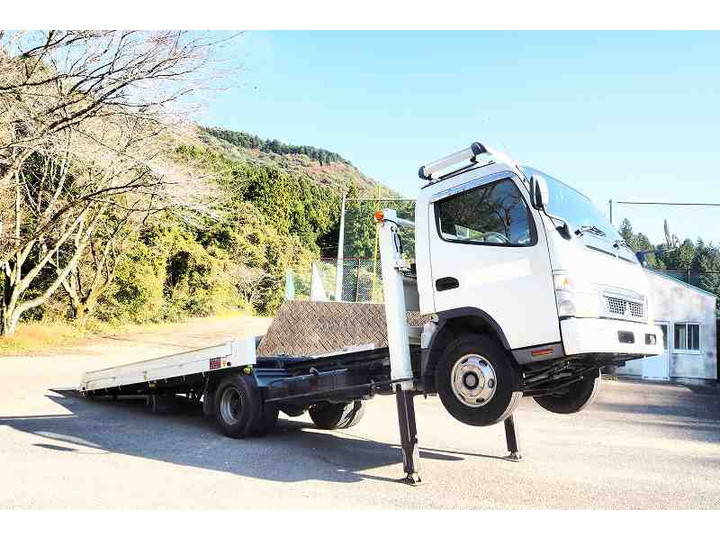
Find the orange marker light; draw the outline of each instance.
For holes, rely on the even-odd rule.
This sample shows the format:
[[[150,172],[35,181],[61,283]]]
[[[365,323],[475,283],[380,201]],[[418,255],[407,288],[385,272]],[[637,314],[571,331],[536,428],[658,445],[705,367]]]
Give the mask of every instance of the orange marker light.
[[[374,213],[374,217],[376,221],[381,222],[384,220],[384,214],[382,210],[379,210]]]

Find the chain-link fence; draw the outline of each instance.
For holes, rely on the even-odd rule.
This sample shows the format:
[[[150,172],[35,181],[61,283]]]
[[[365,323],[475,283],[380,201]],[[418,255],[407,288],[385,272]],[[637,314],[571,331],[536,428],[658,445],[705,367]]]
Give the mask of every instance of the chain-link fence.
[[[383,301],[381,270],[379,260],[360,258],[345,258],[339,266],[338,259],[330,258],[323,258],[312,263],[312,267],[302,272],[293,272],[291,276],[292,282],[292,297],[301,300],[313,299],[323,301],[368,302],[379,303]],[[338,277],[338,271],[343,272],[339,281]]]
[[[391,208],[396,210],[400,218],[414,221],[414,201],[406,199],[361,199],[347,199],[344,216],[343,257],[339,265],[338,258],[323,258],[313,262],[312,267],[292,274],[292,298],[334,301],[383,303],[381,267],[379,252],[379,230],[374,215],[377,210]],[[413,263],[415,259],[414,230],[410,228],[400,228],[401,249],[403,256],[408,263]]]
[[[340,287],[340,300],[352,302],[382,302],[382,279],[379,259],[355,258],[344,258],[342,262],[342,274],[340,282],[334,282],[335,288]],[[320,261],[321,268],[334,268],[328,272],[337,278],[337,273],[340,268],[337,259],[324,259]],[[333,296],[338,296],[336,289]]]

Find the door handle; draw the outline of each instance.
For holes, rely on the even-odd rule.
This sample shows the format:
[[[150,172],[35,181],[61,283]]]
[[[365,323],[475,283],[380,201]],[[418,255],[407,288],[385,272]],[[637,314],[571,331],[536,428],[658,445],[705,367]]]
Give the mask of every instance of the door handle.
[[[453,289],[459,287],[459,282],[456,278],[452,277],[444,277],[436,280],[435,284],[437,292]]]

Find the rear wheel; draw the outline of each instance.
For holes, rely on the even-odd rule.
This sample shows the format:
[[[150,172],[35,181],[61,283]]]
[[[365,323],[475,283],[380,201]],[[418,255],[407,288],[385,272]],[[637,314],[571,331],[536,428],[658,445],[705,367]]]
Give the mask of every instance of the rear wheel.
[[[495,340],[485,335],[465,335],[457,338],[450,343],[435,368],[435,381],[438,394],[446,410],[459,421],[468,425],[481,426],[491,425],[505,420],[516,408],[523,393],[519,389],[520,374],[512,358]]]
[[[348,403],[334,403],[324,402],[315,404],[310,407],[308,412],[315,426],[321,429],[333,430],[334,429],[345,429],[356,425],[363,417],[365,408],[365,404],[362,400],[358,400]]]
[[[279,410],[288,416],[292,417],[296,417],[300,416],[306,412],[307,408],[306,406],[288,405],[282,405]]]
[[[277,423],[279,410],[274,404],[262,403],[262,412],[257,420],[255,425],[251,430],[251,434],[257,436],[263,436],[273,431]]]
[[[551,412],[559,414],[570,414],[579,412],[591,404],[596,397],[600,387],[601,381],[600,369],[595,369],[586,374],[577,382],[552,394],[542,396],[534,397],[535,401],[543,408]]]
[[[222,380],[215,393],[214,415],[220,429],[225,435],[235,438],[242,438],[252,434],[258,426],[262,413],[262,401],[260,393],[253,379],[246,375],[232,375]]]

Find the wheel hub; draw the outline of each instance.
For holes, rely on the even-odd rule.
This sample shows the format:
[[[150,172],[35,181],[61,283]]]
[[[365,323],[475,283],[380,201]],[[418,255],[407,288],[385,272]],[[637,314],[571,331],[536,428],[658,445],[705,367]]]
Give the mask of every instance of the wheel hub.
[[[470,389],[474,389],[478,386],[479,382],[478,376],[471,372],[466,372],[463,377],[463,382],[464,386]]]
[[[476,354],[470,354],[462,357],[455,362],[451,372],[452,390],[457,399],[467,406],[472,407],[481,407],[487,404],[493,397],[496,389],[497,380],[494,368],[484,357]]]
[[[223,392],[220,403],[220,413],[224,422],[230,425],[234,424],[238,422],[241,408],[241,400],[240,393],[235,387],[229,387]]]

